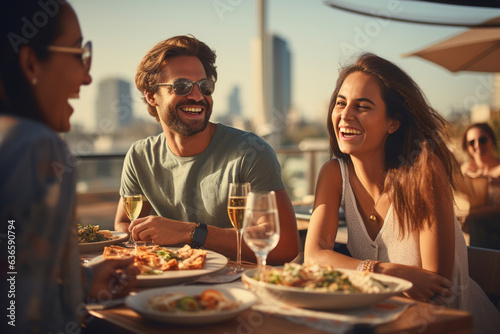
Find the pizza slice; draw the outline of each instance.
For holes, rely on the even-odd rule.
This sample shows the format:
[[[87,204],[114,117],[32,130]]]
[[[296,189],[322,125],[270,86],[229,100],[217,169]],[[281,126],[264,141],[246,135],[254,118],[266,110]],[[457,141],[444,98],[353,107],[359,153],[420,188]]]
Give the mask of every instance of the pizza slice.
[[[141,274],[156,274],[171,270],[179,270],[202,269],[206,261],[207,252],[205,250],[193,249],[188,245],[186,245],[177,251],[156,245],[154,246],[138,246],[134,248],[126,248],[114,245],[105,248],[102,256],[106,259],[117,259],[125,257],[134,256],[134,265],[139,268]]]

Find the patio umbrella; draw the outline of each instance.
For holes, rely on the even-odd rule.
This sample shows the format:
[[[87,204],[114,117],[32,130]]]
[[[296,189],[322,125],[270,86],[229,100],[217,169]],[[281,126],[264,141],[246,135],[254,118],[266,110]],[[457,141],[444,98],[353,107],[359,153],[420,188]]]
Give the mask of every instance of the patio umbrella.
[[[467,31],[428,47],[419,51],[403,55],[403,57],[418,56],[435,63],[446,68],[452,72],[463,71],[492,72],[500,72],[500,28],[472,28]]]

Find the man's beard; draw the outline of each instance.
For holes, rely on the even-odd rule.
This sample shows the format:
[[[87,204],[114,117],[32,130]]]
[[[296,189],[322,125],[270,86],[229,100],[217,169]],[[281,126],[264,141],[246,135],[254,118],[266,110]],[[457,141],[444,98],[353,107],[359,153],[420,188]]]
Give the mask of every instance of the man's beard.
[[[181,135],[186,136],[191,136],[196,134],[205,130],[208,124],[211,114],[211,106],[205,101],[196,102],[192,100],[187,101],[182,103],[177,104],[175,107],[171,106],[168,107],[165,122],[169,129]],[[183,121],[177,113],[177,110],[184,105],[196,105],[204,107],[205,111],[205,116],[203,120],[192,120],[188,122]]]

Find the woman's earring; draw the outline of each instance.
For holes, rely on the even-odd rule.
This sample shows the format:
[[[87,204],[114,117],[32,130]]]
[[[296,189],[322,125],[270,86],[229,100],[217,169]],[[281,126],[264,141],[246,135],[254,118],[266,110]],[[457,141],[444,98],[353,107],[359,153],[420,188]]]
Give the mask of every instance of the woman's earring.
[[[31,82],[32,85],[37,85],[37,78],[36,77],[32,79]]]

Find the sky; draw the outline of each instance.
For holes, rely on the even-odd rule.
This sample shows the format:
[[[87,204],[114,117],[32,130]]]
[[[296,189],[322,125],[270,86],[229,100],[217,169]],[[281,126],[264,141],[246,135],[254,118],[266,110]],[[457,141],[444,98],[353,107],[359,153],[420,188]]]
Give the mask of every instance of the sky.
[[[408,72],[420,86],[434,108],[446,117],[452,109],[467,109],[476,103],[489,103],[492,75],[487,73],[467,72],[452,73],[439,66],[417,57],[402,57],[403,54],[418,50],[465,31],[467,28],[447,27],[407,23],[356,14],[328,7],[323,0],[267,0],[266,5],[266,25],[269,33],[277,34],[288,42],[292,57],[292,105],[308,120],[325,120],[330,96],[334,88],[340,66],[348,64],[358,52],[371,52],[394,62]],[[148,113],[133,83],[136,69],[142,57],[157,43],[172,36],[191,34],[211,47],[217,54],[218,81],[215,89],[213,115],[224,115],[227,111],[230,92],[236,85],[240,88],[242,111],[250,119],[255,108],[252,78],[251,42],[257,35],[257,3],[252,0],[69,0],[77,13],[85,40],[93,40],[93,56],[91,72],[93,83],[89,86],[80,88],[80,100],[72,103],[76,110],[71,122],[84,125],[89,130],[96,124],[94,109],[99,81],[108,78],[121,78],[130,82],[133,89],[135,117],[153,119]],[[416,8],[411,2],[390,0],[371,1],[381,6],[371,12],[383,11],[388,16],[407,13],[425,16],[451,17],[459,21],[479,17],[489,18],[500,15],[500,10],[465,8],[452,12],[449,6],[432,4],[420,4]]]

